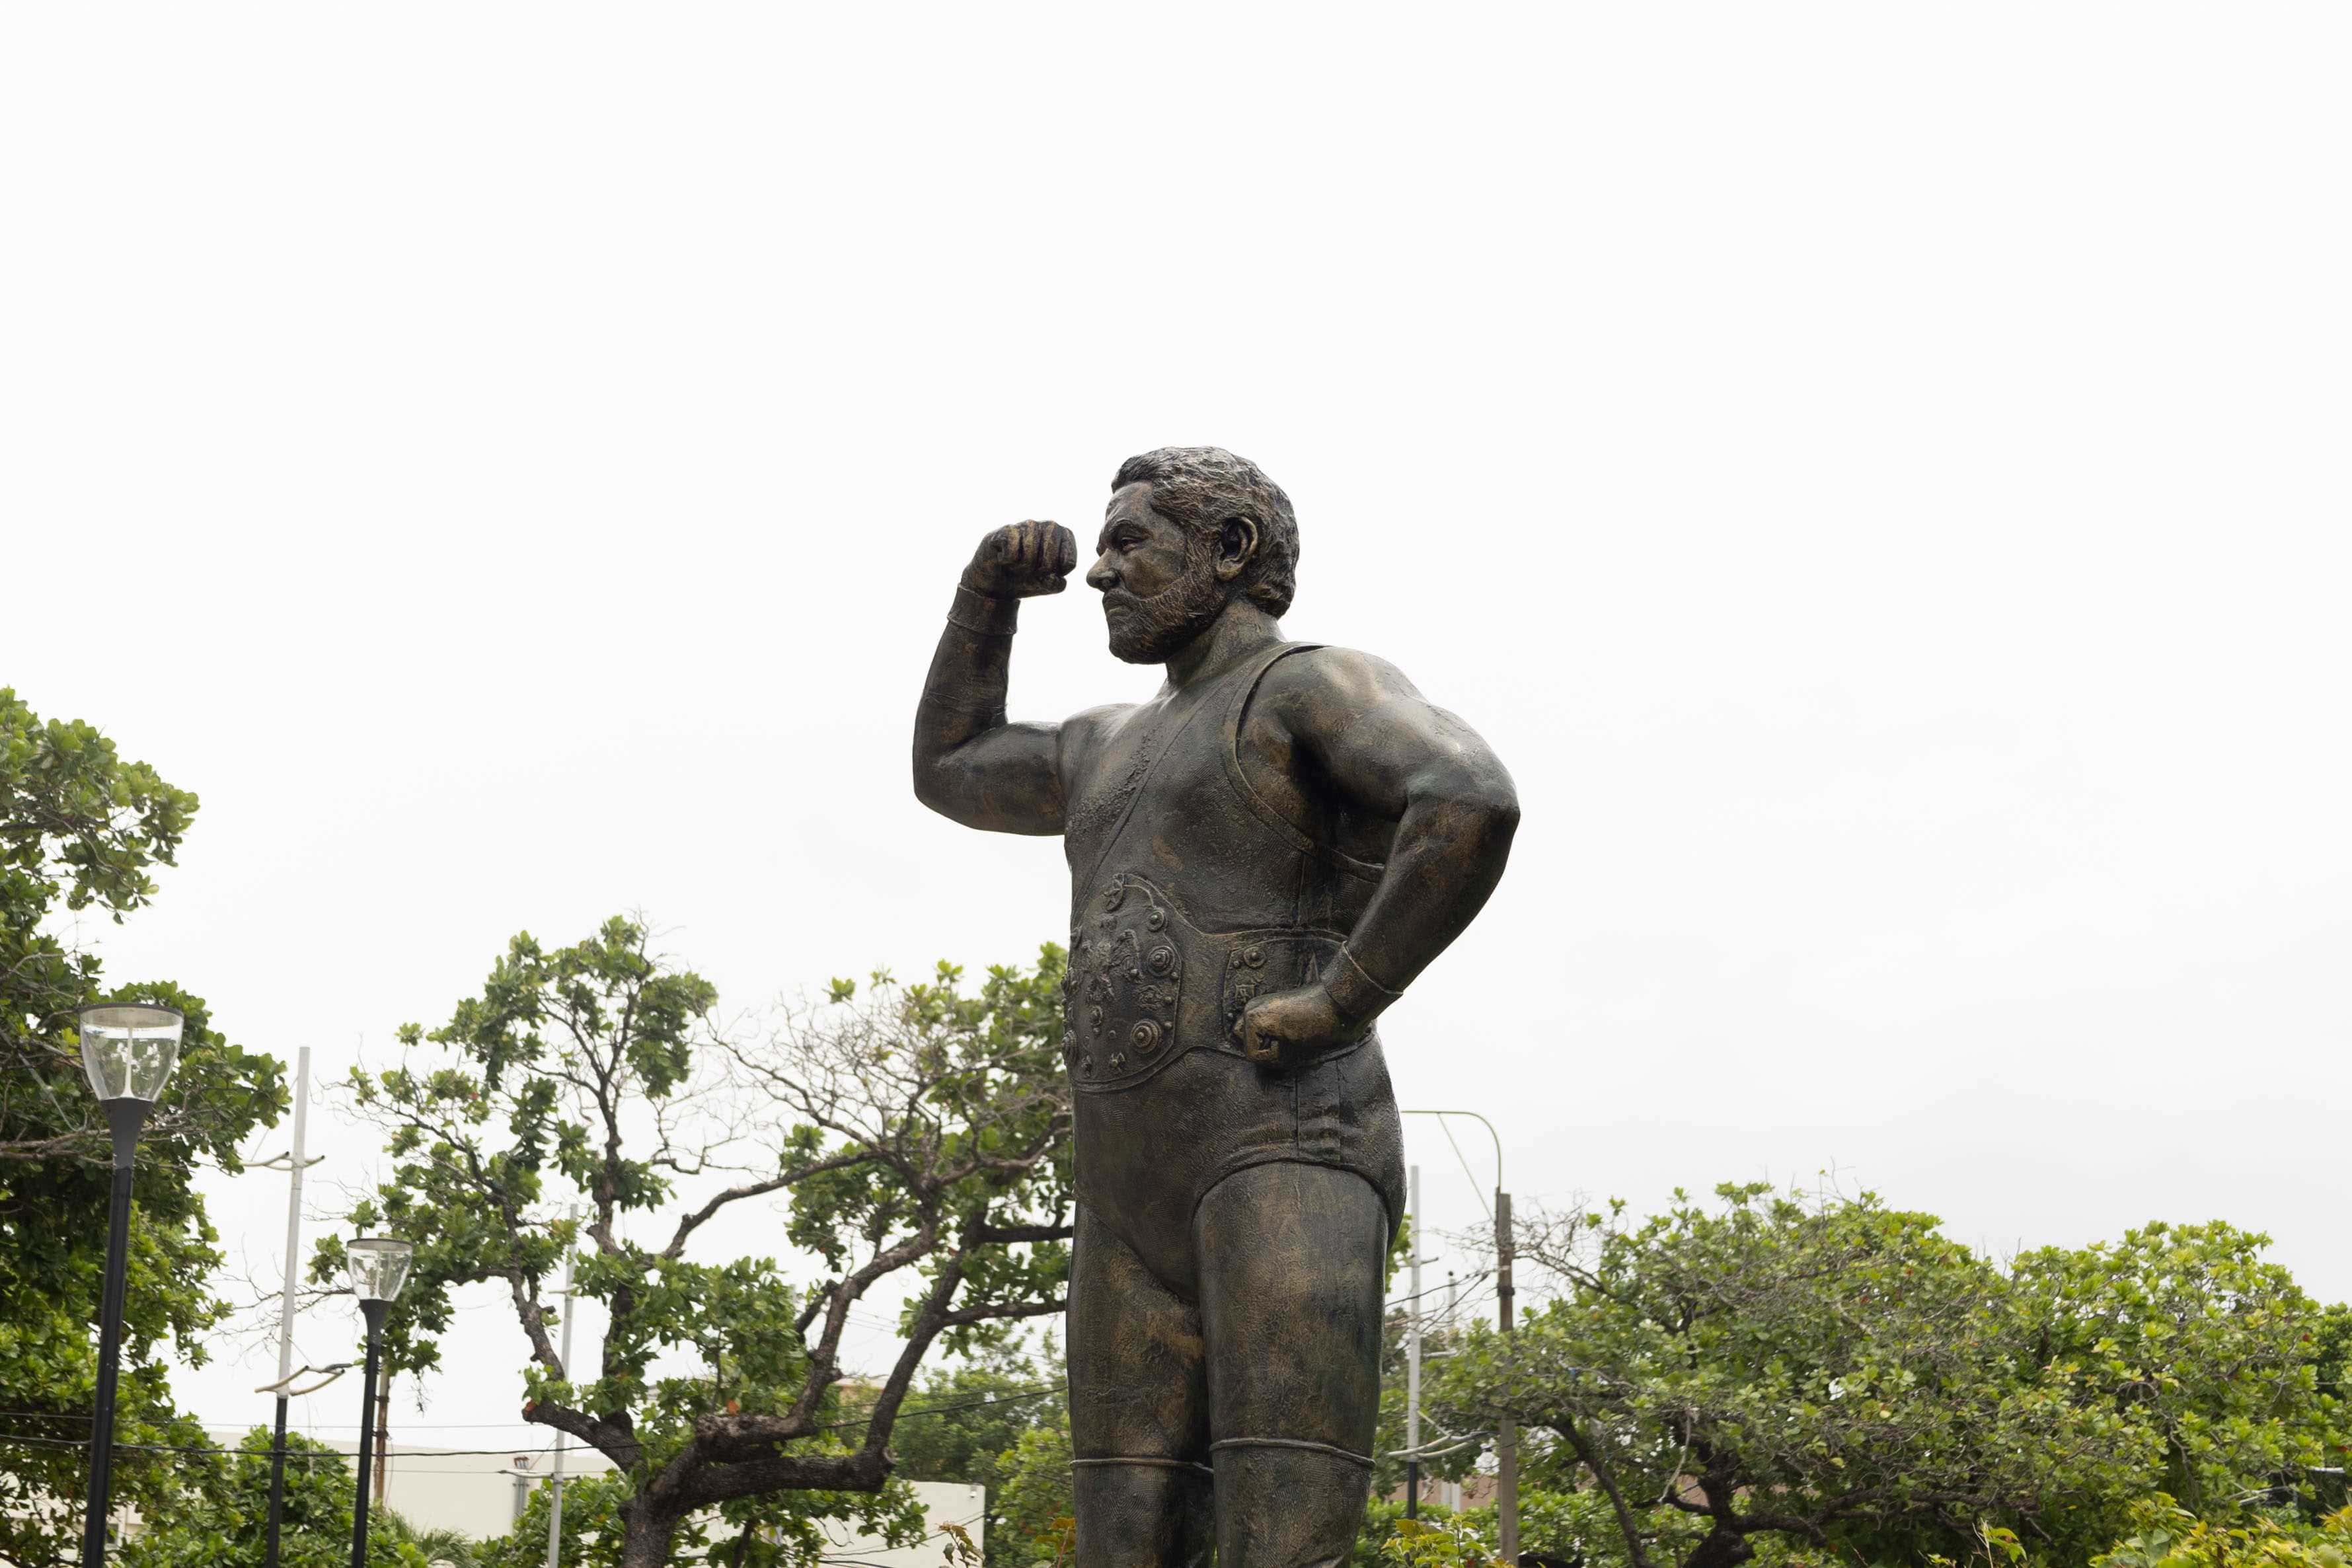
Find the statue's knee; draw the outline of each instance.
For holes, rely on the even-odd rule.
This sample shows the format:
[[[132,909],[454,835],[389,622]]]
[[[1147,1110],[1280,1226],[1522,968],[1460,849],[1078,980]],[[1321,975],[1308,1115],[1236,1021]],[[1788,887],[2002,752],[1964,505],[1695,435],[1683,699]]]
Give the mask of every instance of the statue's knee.
[[[1348,1562],[1369,1496],[1372,1465],[1370,1455],[1328,1444],[1286,1438],[1238,1437],[1213,1444],[1218,1499],[1218,1568],[1328,1568]]]
[[[1156,1458],[1099,1457],[1074,1460],[1075,1562],[1087,1568],[1196,1568],[1205,1561],[1213,1534],[1213,1472],[1205,1465]]]

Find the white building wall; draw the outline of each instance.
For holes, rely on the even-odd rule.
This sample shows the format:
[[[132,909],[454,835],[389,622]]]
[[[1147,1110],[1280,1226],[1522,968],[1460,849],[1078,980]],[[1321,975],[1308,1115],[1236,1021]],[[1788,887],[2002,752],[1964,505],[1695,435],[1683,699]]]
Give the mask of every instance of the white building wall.
[[[841,1568],[946,1568],[953,1538],[944,1527],[951,1522],[967,1531],[975,1549],[984,1546],[985,1489],[981,1486],[945,1482],[912,1482],[912,1486],[924,1510],[927,1531],[925,1539],[914,1547],[892,1549],[869,1537],[856,1535],[835,1525],[826,1529],[832,1544],[820,1560]]]
[[[451,1528],[478,1540],[507,1534],[515,1516],[517,1458],[527,1458],[532,1487],[544,1484],[549,1455],[456,1455],[430,1448],[392,1445],[383,1501],[420,1528]],[[984,1546],[985,1488],[957,1483],[912,1482],[926,1519],[926,1537],[916,1546],[894,1549],[838,1525],[827,1527],[829,1545],[821,1561],[836,1568],[949,1568],[952,1535],[944,1528],[951,1522],[966,1531],[976,1548]],[[614,1467],[597,1451],[574,1447],[566,1453],[566,1474],[572,1478],[610,1473]],[[337,1443],[346,1453],[355,1450],[355,1443]]]
[[[455,1455],[428,1447],[391,1446],[383,1501],[419,1528],[450,1528],[479,1540],[509,1533],[515,1515],[515,1471],[518,1457],[526,1460],[528,1471],[542,1483],[551,1458],[545,1452],[525,1455]],[[566,1476],[605,1475],[614,1467],[597,1451],[574,1446],[566,1452]],[[349,1453],[356,1450],[355,1443],[339,1441],[335,1446]]]

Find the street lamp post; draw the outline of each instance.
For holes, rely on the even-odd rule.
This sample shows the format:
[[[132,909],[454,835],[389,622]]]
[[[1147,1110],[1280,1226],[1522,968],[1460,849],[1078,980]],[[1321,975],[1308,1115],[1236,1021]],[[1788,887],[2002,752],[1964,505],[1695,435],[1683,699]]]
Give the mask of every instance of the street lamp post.
[[[282,1158],[289,1172],[289,1211],[279,1327],[278,1378],[275,1385],[275,1419],[265,1541],[264,1568],[279,1568],[284,1487],[286,1437],[293,1377],[292,1334],[299,1276],[299,1240],[303,1174],[309,1164],[318,1163],[306,1156],[307,1110],[311,1049],[306,1045],[299,1051],[290,1154],[258,1164],[274,1166]]]
[[[1499,1134],[1485,1116],[1474,1111],[1444,1109],[1405,1109],[1403,1114],[1438,1117],[1461,1116],[1477,1120],[1494,1141],[1496,1173],[1493,1200],[1499,1329],[1507,1336],[1515,1327],[1515,1295],[1513,1281],[1514,1243],[1511,1196],[1503,1185],[1503,1159]],[[1497,1463],[1496,1483],[1498,1561],[1507,1568],[1514,1568],[1519,1559],[1517,1432],[1514,1421],[1498,1420],[1495,1435]]]
[[[169,1081],[177,1060],[185,1021],[176,1009],[145,1004],[89,1005],[78,1010],[78,1029],[85,1073],[106,1114],[113,1146],[107,1260],[102,1298],[99,1364],[82,1556],[83,1568],[103,1568],[110,1497],[111,1448],[127,1268],[127,1245],[135,1152],[141,1128]]]
[[[411,1242],[387,1238],[359,1238],[346,1249],[350,1280],[366,1322],[367,1340],[362,1409],[362,1418],[358,1456],[351,1568],[365,1568],[373,1429],[371,1424],[378,1377],[383,1330],[388,1309],[404,1284],[414,1251]]]

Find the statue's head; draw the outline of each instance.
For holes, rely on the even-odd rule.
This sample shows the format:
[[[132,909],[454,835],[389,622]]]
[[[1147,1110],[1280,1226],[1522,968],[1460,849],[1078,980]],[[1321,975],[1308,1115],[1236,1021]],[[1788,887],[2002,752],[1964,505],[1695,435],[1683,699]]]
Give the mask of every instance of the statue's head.
[[[1158,663],[1172,656],[1210,626],[1235,599],[1245,599],[1277,619],[1290,606],[1299,549],[1295,516],[1287,495],[1255,465],[1218,447],[1160,448],[1129,459],[1118,467],[1088,583],[1103,594],[1111,652],[1128,663]]]

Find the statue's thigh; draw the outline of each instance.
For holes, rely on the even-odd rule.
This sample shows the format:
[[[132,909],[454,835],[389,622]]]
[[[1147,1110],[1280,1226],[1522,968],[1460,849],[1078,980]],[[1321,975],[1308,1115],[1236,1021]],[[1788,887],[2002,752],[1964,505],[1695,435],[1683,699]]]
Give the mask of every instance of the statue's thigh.
[[[1281,1162],[1248,1167],[1219,1182],[1195,1210],[1194,1235],[1208,1353],[1211,1440],[1287,1438],[1366,1454],[1373,1442],[1378,1416],[1379,1363],[1389,1220],[1380,1193],[1359,1174],[1324,1166]]]
[[[1147,1269],[1130,1246],[1081,1207],[1076,1217],[1066,1333],[1073,1450],[1076,1458],[1160,1458],[1201,1463],[1206,1459],[1207,1408],[1201,1316],[1198,1307],[1180,1298]]]

